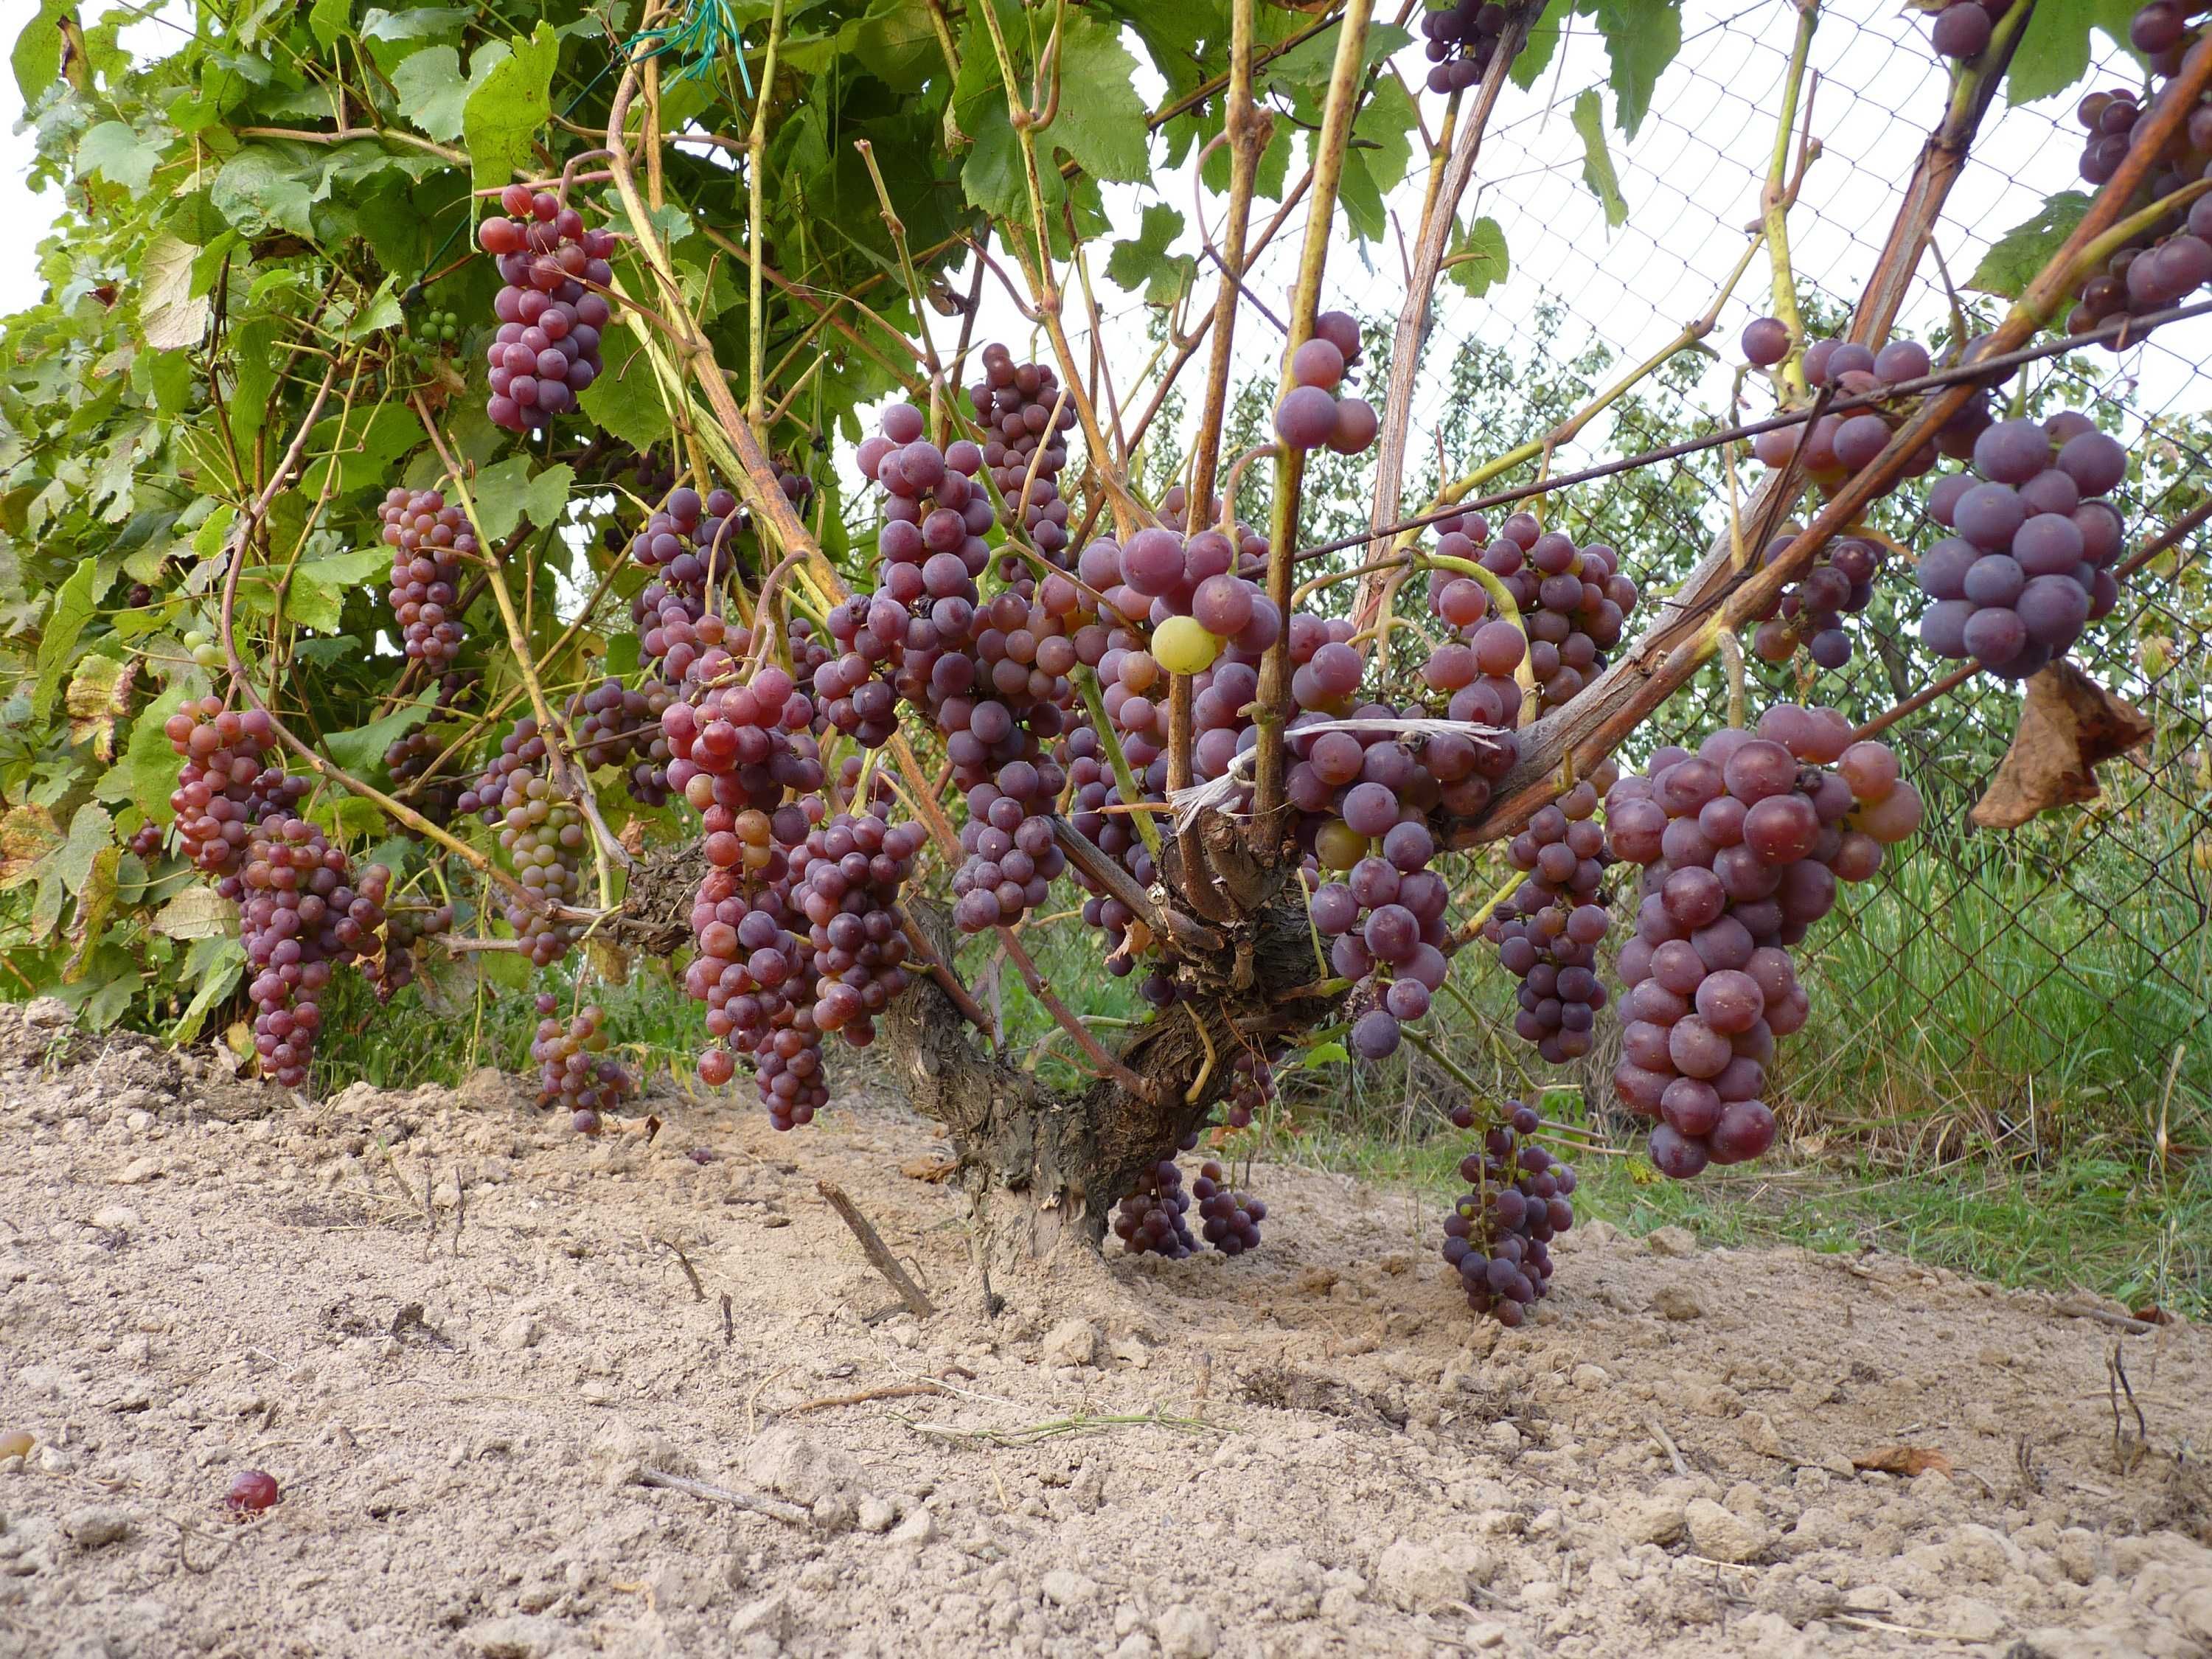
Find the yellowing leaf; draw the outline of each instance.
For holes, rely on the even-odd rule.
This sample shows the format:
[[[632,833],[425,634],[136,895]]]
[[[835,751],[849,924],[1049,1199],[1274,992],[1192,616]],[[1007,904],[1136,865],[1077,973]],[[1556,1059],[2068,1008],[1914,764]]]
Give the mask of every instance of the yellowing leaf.
[[[63,697],[69,720],[70,740],[74,744],[91,741],[96,758],[106,763],[113,758],[115,730],[119,718],[128,711],[132,685],[141,659],[134,657],[127,665],[110,657],[95,654],[82,659]]]
[[[212,887],[197,883],[183,890],[153,916],[150,925],[158,933],[179,941],[235,935],[239,928],[238,906],[217,895]]]
[[[64,841],[61,829],[47,808],[33,804],[17,806],[0,816],[0,892],[9,890],[28,880],[35,866]]]
[[[82,979],[89,967],[93,951],[115,906],[118,869],[123,849],[112,846],[102,848],[95,854],[79,899],[77,922],[74,933],[77,946],[65,963],[61,976],[64,983],[74,983]]]

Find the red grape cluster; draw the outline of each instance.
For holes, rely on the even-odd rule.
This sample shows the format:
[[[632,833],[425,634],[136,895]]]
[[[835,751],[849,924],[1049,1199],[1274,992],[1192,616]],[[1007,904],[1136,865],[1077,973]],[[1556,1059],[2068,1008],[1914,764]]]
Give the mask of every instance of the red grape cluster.
[[[150,864],[160,854],[165,837],[163,826],[149,818],[135,830],[126,843],[126,850],[144,863]]]
[[[1494,0],[1457,0],[1455,3],[1429,10],[1423,18],[1421,32],[1426,41],[1425,54],[1430,64],[1426,85],[1432,93],[1445,94],[1470,89],[1480,83],[1508,22],[1508,8]]]
[[[2110,255],[2102,268],[2085,276],[2065,326],[2069,332],[2080,333],[2118,315],[2142,315],[2173,305],[2212,279],[2212,198],[2203,198],[2163,216]],[[2158,78],[2172,74],[2200,32],[2184,8],[2167,0],[2154,0],[2137,12],[2130,26],[2130,42],[2150,60],[2154,79],[2144,92],[2122,88],[2088,94],[2077,106],[2077,117],[2088,135],[2080,164],[2081,175],[2094,185],[2109,183],[2142,138],[2138,128],[2159,90]],[[2202,100],[2159,155],[2129,206],[2143,209],[2200,178],[2212,153],[2212,100]],[[2109,343],[2115,351],[2142,337],[2142,330],[2131,328]]]
[[[1136,1188],[1121,1200],[1111,1227],[1129,1255],[1156,1254],[1170,1260],[1182,1260],[1196,1253],[1200,1241],[1191,1233],[1186,1218],[1192,1195],[1183,1188],[1181,1169],[1173,1158],[1163,1158],[1143,1176]]]
[[[1357,362],[1360,354],[1360,333],[1357,319],[1345,312],[1328,312],[1316,317],[1313,336],[1297,348],[1290,362],[1292,387],[1284,394],[1274,412],[1274,432],[1289,449],[1304,452],[1325,447],[1342,456],[1361,453],[1374,442],[1380,423],[1373,407],[1362,398],[1338,395],[1347,369]]]
[[[457,809],[463,786],[459,778],[428,776],[433,766],[455,741],[452,731],[427,723],[402,735],[387,746],[383,757],[386,773],[397,793],[409,799],[422,815],[441,826],[448,823]],[[472,677],[459,671],[447,673],[441,682],[431,719],[455,707]]]
[[[1449,892],[1443,878],[1426,868],[1437,848],[1419,808],[1399,805],[1401,784],[1366,778],[1346,791],[1342,817],[1333,820],[1321,833],[1361,849],[1341,880],[1324,882],[1311,893],[1309,910],[1319,935],[1329,940],[1333,972],[1357,982],[1375,976],[1373,1006],[1353,1020],[1346,1040],[1353,1054],[1369,1061],[1386,1057],[1399,1046],[1401,1024],[1424,1018],[1449,972],[1449,956],[1456,947],[1445,913]],[[1363,751],[1378,757],[1376,769],[1389,776],[1410,777],[1419,764],[1406,749],[1386,739]],[[1311,739],[1314,751],[1332,765],[1332,738],[1350,739],[1346,759],[1361,747],[1352,732],[1326,732]],[[1333,845],[1320,851],[1322,864],[1340,869]],[[1366,850],[1379,839],[1380,853]]]
[[[813,830],[789,854],[793,907],[805,921],[815,978],[813,1022],[818,1031],[838,1031],[854,1048],[866,1047],[874,1039],[873,1020],[910,981],[904,964],[909,951],[895,909],[926,833],[914,823],[888,823],[884,811],[840,813]]]
[[[248,992],[257,1008],[254,1042],[263,1065],[279,1084],[294,1088],[305,1084],[321,1018],[319,1001],[334,969],[368,950],[386,926],[380,900],[388,891],[389,872],[377,864],[366,867],[357,890],[350,880],[349,861],[312,822],[277,811],[258,823],[235,871],[222,878],[216,890],[240,906],[242,945],[254,974]]]
[[[360,891],[385,911],[386,922],[381,951],[374,960],[374,986],[380,1000],[387,1002],[418,976],[416,948],[422,938],[449,933],[455,916],[453,904],[393,904],[390,899],[390,874],[381,865],[371,865],[363,872]]]
[[[1760,432],[1753,441],[1753,454],[1767,467],[1780,470],[1802,451],[1807,472],[1824,491],[1831,492],[1878,457],[1889,442],[1897,418],[1877,408],[1867,408],[1847,413],[1828,413],[1810,422]],[[1808,343],[1802,362],[1808,383],[1814,390],[1832,389],[1841,397],[1860,397],[1881,393],[1886,387],[1919,379],[1930,372],[1931,361],[1924,348],[1907,339],[1890,342],[1878,353],[1856,343],[1823,338]],[[1977,398],[1944,430],[1978,431],[1989,422],[1982,398]],[[1917,477],[1935,466],[1940,447],[1929,443],[1908,460],[1904,475]]]
[[[623,769],[628,792],[639,805],[654,808],[665,805],[671,795],[667,766],[672,752],[661,724],[661,716],[676,697],[670,687],[657,679],[648,679],[639,689],[629,689],[611,677],[591,689],[570,697],[563,713],[579,763],[589,772],[610,766]]]
[[[1519,626],[1496,615],[1489,592],[1475,580],[1442,566],[1431,571],[1429,603],[1431,612],[1455,631],[1457,637],[1436,647],[1420,672],[1425,686],[1449,698],[1445,711],[1449,718],[1497,726],[1510,732],[1519,722],[1525,697],[1516,675],[1530,652],[1528,639]],[[1470,561],[1490,539],[1487,521],[1479,516],[1443,522],[1437,551],[1440,556]],[[1594,643],[1572,644],[1547,640],[1541,659],[1557,675],[1568,655],[1587,661],[1577,675],[1595,671],[1596,653]],[[1474,817],[1488,803],[1489,779],[1473,773],[1461,786],[1465,799],[1447,800],[1446,808],[1456,816]],[[1547,621],[1542,631],[1556,635],[1559,623]],[[1510,555],[1501,552],[1499,562],[1510,562]]]
[[[1655,753],[1646,776],[1621,778],[1606,796],[1607,832],[1613,854],[1644,866],[1637,933],[1620,951],[1624,1057],[1613,1075],[1617,1095],[1638,1115],[1654,1121],[1649,1153],[1660,1171],[1676,1179],[1759,1155],[1772,1141],[1775,1119],[1762,1098],[1776,1040],[1801,1028],[1809,1010],[1788,951],[1834,905],[1838,881],[1865,881],[1881,866],[1883,847],[1909,836],[1920,822],[1923,806],[1885,744],[1852,741],[1849,723],[1833,711],[1781,705],[1767,710],[1755,733],[1731,726],[1710,734],[1694,755],[1673,745]]]
[[[1535,1301],[1548,1293],[1553,1267],[1547,1246],[1574,1222],[1571,1197],[1577,1185],[1574,1170],[1533,1139],[1542,1126],[1538,1112],[1521,1102],[1507,1101],[1505,1121],[1485,1128],[1482,1148],[1462,1159],[1458,1172],[1469,1187],[1443,1223],[1443,1257],[1458,1273],[1470,1307],[1509,1328],[1519,1327]],[[1473,1109],[1462,1105],[1452,1114],[1455,1127],[1475,1127]]]
[[[1498,949],[1501,963],[1521,981],[1514,1030],[1550,1064],[1559,1065],[1590,1052],[1595,1011],[1604,1006],[1607,994],[1596,973],[1596,953],[1612,921],[1600,888],[1607,858],[1603,830],[1594,817],[1606,779],[1581,781],[1556,803],[1540,809],[1508,846],[1509,860],[1528,878],[1482,922],[1483,937]]]
[[[1765,660],[1778,663],[1789,660],[1803,641],[1814,663],[1823,669],[1838,670],[1848,664],[1853,653],[1852,641],[1842,625],[1842,616],[1863,611],[1871,600],[1883,550],[1879,544],[1860,538],[1843,538],[1822,548],[1808,574],[1778,596],[1753,633],[1752,649]],[[1762,561],[1770,562],[1780,557],[1796,538],[1796,528],[1786,525],[1765,548]]]
[[[507,852],[520,884],[550,904],[567,904],[576,896],[586,831],[580,811],[547,775],[547,747],[533,718],[524,716],[501,740],[500,754],[457,802],[456,811],[476,813],[488,824],[498,826],[498,843]],[[509,897],[504,906],[505,916],[534,964],[544,968],[560,959],[580,935],[581,923],[559,919],[519,898]]]
[[[477,551],[476,539],[459,506],[447,505],[440,491],[412,492],[396,486],[389,491],[379,513],[384,526],[381,539],[393,550],[388,601],[402,629],[405,655],[423,660],[429,672],[440,672],[459,655],[465,632],[456,606],[461,579],[461,561]]]
[[[671,684],[680,683],[702,648],[720,643],[726,625],[716,599],[738,567],[735,538],[740,520],[736,496],[717,488],[703,498],[689,486],[671,490],[663,507],[652,515],[629,546],[633,560],[652,574],[652,578],[632,600],[632,620],[641,627],[641,649]]]
[[[167,718],[163,729],[175,753],[184,757],[177,788],[170,798],[181,850],[202,872],[225,875],[236,868],[258,824],[272,815],[288,816],[312,787],[307,779],[289,775],[263,758],[276,745],[272,724],[263,710],[225,710],[220,699],[210,696],[188,703]]]
[[[1562,706],[1604,669],[1607,653],[1618,645],[1638,597],[1635,583],[1619,570],[1619,556],[1611,546],[1595,543],[1578,549],[1565,532],[1544,531],[1532,514],[1516,513],[1475,556],[1483,568],[1501,579],[1520,611],[1528,665],[1543,710]],[[1476,644],[1478,667],[1491,683],[1511,675],[1510,629],[1485,628],[1480,620],[1467,626],[1485,635],[1488,644]],[[1457,533],[1439,538],[1439,555],[1464,558],[1474,554],[1474,535],[1488,528],[1480,519],[1473,519]],[[1519,712],[1518,698],[1508,698],[1502,686],[1491,684],[1488,688],[1504,708],[1506,726]],[[1472,609],[1472,597],[1458,593],[1447,621]],[[1471,708],[1487,702],[1478,692],[1468,699]],[[1448,582],[1436,602],[1455,591]]]
[[[535,1005],[540,1018],[530,1055],[540,1066],[539,1106],[565,1109],[577,1133],[596,1137],[604,1127],[603,1115],[617,1108],[636,1092],[636,1081],[626,1067],[605,1053],[609,1044],[603,1010],[596,1004],[584,1006],[565,1025],[557,1018],[558,1000],[551,994],[539,994]]]
[[[968,390],[975,414],[986,435],[981,457],[1000,495],[1012,507],[1023,489],[1034,459],[1037,476],[1019,503],[1022,527],[1031,545],[1057,563],[1067,546],[1067,505],[1059,494],[1057,480],[1068,458],[1065,434],[1077,423],[1078,414],[1071,400],[1060,407],[1060,386],[1051,367],[1036,363],[1017,365],[1006,346],[994,342],[981,354],[985,379]],[[1002,562],[1004,574],[1011,577],[1020,565],[1019,556],[1010,553]]]
[[[2118,589],[2111,568],[2124,547],[2124,522],[2105,495],[2125,478],[2126,452],[2082,414],[2066,410],[2044,422],[2011,420],[1986,428],[1974,447],[1972,471],[1944,477],[1929,491],[1929,514],[1954,534],[1929,550],[1917,568],[1921,590],[1935,601],[1921,619],[1922,639],[1930,650],[1946,658],[1975,658],[1990,672],[2014,680],[2033,673],[2073,645],[2087,623],[2106,615],[2117,602]]]
[[[605,294],[613,275],[608,260],[619,239],[611,230],[585,228],[581,216],[553,193],[509,185],[500,198],[507,216],[493,216],[479,226],[478,245],[494,258],[503,284],[494,300],[499,326],[490,348],[488,415],[495,426],[518,433],[532,431],[570,411],[601,370],[601,332],[611,315]]]
[[[1268,1058],[1251,1049],[1239,1049],[1232,1065],[1232,1081],[1223,1119],[1229,1128],[1242,1129],[1249,1127],[1255,1115],[1273,1097],[1275,1088],[1274,1073]]]
[[[1201,1219],[1200,1237],[1226,1255],[1236,1256],[1261,1244],[1259,1224],[1268,1213],[1264,1200],[1231,1187],[1221,1164],[1209,1159],[1202,1164],[1198,1176],[1190,1185],[1190,1195],[1197,1200]]]

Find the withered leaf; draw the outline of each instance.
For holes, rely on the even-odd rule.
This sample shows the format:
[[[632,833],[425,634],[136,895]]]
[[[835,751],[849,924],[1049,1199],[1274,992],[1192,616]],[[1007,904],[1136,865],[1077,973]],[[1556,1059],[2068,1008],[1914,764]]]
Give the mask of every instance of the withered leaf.
[[[2094,799],[2100,793],[2094,767],[2146,743],[2152,732],[2151,722],[2136,709],[2094,681],[2069,660],[2061,658],[2031,677],[2014,739],[1987,792],[1970,813],[1972,822],[1982,828],[2011,829],[2053,807]]]
[[[1953,1462],[1940,1449],[1899,1444],[1882,1447],[1852,1458],[1854,1468],[1862,1471],[1881,1472],[1911,1478],[1931,1470],[1948,1475],[1953,1472]]]

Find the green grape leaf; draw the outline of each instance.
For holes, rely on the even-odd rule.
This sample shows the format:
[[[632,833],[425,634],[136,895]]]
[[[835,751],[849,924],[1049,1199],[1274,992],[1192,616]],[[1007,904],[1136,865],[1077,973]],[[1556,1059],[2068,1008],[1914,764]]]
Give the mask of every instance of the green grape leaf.
[[[1561,40],[1566,9],[1564,5],[1548,5],[1532,27],[1527,41],[1509,70],[1509,79],[1522,91],[1529,90],[1555,55]]]
[[[1346,149],[1340,185],[1340,198],[1347,224],[1362,240],[1379,240],[1388,231],[1386,198],[1403,180],[1413,154],[1411,134],[1419,123],[1418,112],[1401,82],[1393,76],[1377,81],[1373,93],[1353,122],[1352,143]]]
[[[351,25],[352,0],[314,0],[309,16],[310,27],[319,43],[328,52],[349,32]]]
[[[1620,132],[1632,140],[1649,111],[1658,78],[1680,52],[1681,41],[1680,0],[1599,0],[1595,11],[1595,22],[1606,46],[1610,66],[1610,82],[1615,95],[1615,123]]]
[[[628,344],[618,348],[611,331],[603,344],[604,369],[578,398],[581,410],[609,435],[641,452],[666,441],[671,429],[652,363],[644,350]]]
[[[556,465],[531,477],[527,456],[516,456],[479,472],[471,485],[478,521],[485,536],[495,543],[506,539],[524,520],[542,528],[559,522],[574,479],[574,469],[565,464]]]
[[[2140,0],[2040,0],[2028,20],[2010,64],[2006,84],[2007,102],[2015,106],[2069,91],[2082,80],[2089,67],[2092,53],[2092,30],[2100,30],[2122,46],[2127,43],[2129,26]]]
[[[360,778],[380,769],[386,751],[393,742],[428,720],[435,710],[436,692],[427,690],[383,718],[349,731],[327,734],[322,741],[325,752],[343,769]]]
[[[42,0],[34,16],[22,27],[11,50],[11,67],[26,106],[32,105],[59,78],[63,41],[60,21],[76,15],[75,0]]]
[[[1055,119],[1043,135],[1051,145],[1065,152],[1095,179],[1127,182],[1143,179],[1148,173],[1147,110],[1134,84],[1137,64],[1121,40],[1117,26],[1086,9],[1069,8],[1064,12],[1059,69],[1062,92]]]
[[[532,139],[550,115],[550,84],[559,55],[559,37],[550,24],[541,20],[527,41],[517,38],[506,58],[494,64],[487,74],[482,68],[483,55],[500,43],[480,48],[471,61],[471,83],[465,110],[464,132],[477,189],[490,188],[507,184],[516,171],[533,161]]]
[[[70,895],[82,895],[92,880],[98,855],[102,850],[113,848],[113,818],[103,807],[89,803],[79,807],[72,817],[65,842],[49,855],[48,862]]]
[[[205,294],[195,291],[194,266],[198,250],[172,235],[159,236],[145,251],[139,309],[141,332],[147,345],[159,349],[173,349],[198,346],[213,314],[212,302]]]
[[[380,545],[303,562],[295,567],[285,594],[284,612],[287,620],[321,634],[337,631],[346,592],[380,573],[388,574],[392,562],[388,550]]]
[[[195,941],[187,959],[199,961],[199,984],[198,991],[168,1035],[173,1042],[188,1042],[197,1040],[207,1013],[230,994],[243,976],[245,960],[242,946],[235,939],[224,938],[204,957],[200,954],[206,941]]]
[[[1180,296],[1195,272],[1195,260],[1188,255],[1172,255],[1169,250],[1185,228],[1182,215],[1165,204],[1154,204],[1144,209],[1138,237],[1115,242],[1105,268],[1109,279],[1128,292],[1142,291],[1148,304],[1170,307]]]
[[[1457,232],[1449,250],[1443,274],[1474,299],[1481,299],[1496,284],[1505,280],[1510,273],[1510,259],[1504,233],[1497,222],[1485,216]]]
[[[93,792],[100,800],[134,802],[151,821],[166,825],[175,819],[168,798],[176,785],[179,763],[163,729],[167,719],[179,709],[188,693],[182,681],[173,684],[136,716],[121,758],[101,776]]]
[[[78,893],[78,908],[74,933],[77,945],[64,965],[61,976],[64,985],[82,981],[91,968],[93,953],[116,903],[118,868],[122,856],[122,848],[111,845],[100,848],[94,854],[85,880]]]
[[[392,69],[389,76],[400,96],[399,107],[415,127],[433,139],[447,143],[462,137],[466,107],[474,89],[471,81],[461,74],[458,52],[453,46],[439,45],[413,53]],[[485,65],[487,74],[498,60],[494,58]],[[480,59],[489,57],[490,47],[478,53]]]
[[[1607,228],[1616,228],[1626,222],[1628,208],[1621,194],[1604,133],[1601,97],[1594,88],[1579,94],[1572,107],[1571,123],[1583,142],[1583,181],[1602,204]]]
[[[76,644],[112,579],[117,567],[109,560],[84,559],[55,592],[53,603],[41,630],[36,661],[37,672],[31,696],[33,716],[43,717],[51,707],[71,661]]]
[[[425,440],[420,420],[411,407],[388,402],[379,405],[365,422],[357,417],[330,416],[319,425],[311,439],[310,452],[315,458],[304,469],[298,495],[310,501],[321,494],[327,471],[334,465],[338,470],[337,489],[345,492],[386,483],[398,459]]]
[[[2091,198],[2079,191],[2065,191],[2051,197],[2033,217],[2008,231],[1990,246],[1965,287],[2013,300],[2021,296],[2079,225],[2091,204]]]
[[[142,140],[128,125],[111,119],[90,128],[76,145],[76,167],[80,178],[96,173],[134,193],[145,191],[161,159],[158,148]]]
[[[278,229],[288,230],[307,240],[313,240],[312,206],[315,194],[298,163],[272,146],[252,145],[240,150],[223,164],[210,189],[214,205],[235,228],[251,237]]]

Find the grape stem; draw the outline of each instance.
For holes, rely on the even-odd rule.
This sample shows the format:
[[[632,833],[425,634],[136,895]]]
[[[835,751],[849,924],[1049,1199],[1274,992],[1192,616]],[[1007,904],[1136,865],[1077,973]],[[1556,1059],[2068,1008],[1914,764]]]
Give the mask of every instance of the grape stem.
[[[748,246],[750,252],[748,297],[750,346],[747,417],[756,441],[765,442],[767,431],[764,380],[766,318],[763,301],[763,240],[764,232],[763,183],[765,169],[768,115],[783,31],[785,0],[772,0],[763,75],[746,140],[748,204]],[[652,146],[657,158],[659,146]]]
[[[530,641],[505,580],[503,569],[483,527],[460,464],[448,447],[440,425],[417,391],[412,397],[413,405],[453,485],[485,559],[489,588],[498,608],[545,744],[551,777],[576,803],[590,827],[599,854],[596,871],[603,911],[614,908],[611,862],[629,871],[635,862],[604,820],[588,774],[574,759],[565,727],[558,722],[544,689]]]
[[[293,732],[257,695],[247,675],[236,641],[235,599],[246,550],[280,488],[295,470],[339,372],[339,363],[333,362],[276,467],[233,532],[218,616],[228,671],[243,698],[268,718],[273,732],[318,774],[380,807],[388,817],[459,856],[530,908],[544,910],[546,901],[496,866],[479,850],[459,840],[405,804],[351,776]]]
[[[1144,800],[1145,792],[1135,778],[1104,706],[1095,670],[1079,663],[1070,676],[1090,715],[1101,745],[1104,750],[1124,801],[1133,804]],[[1133,819],[1157,866],[1162,859],[1163,846],[1158,830],[1148,814],[1133,813]]]
[[[1365,83],[1365,49],[1374,0],[1347,0],[1334,60],[1321,128],[1313,142],[1314,184],[1278,396],[1285,398],[1295,384],[1291,368],[1297,349],[1311,338],[1336,211],[1338,191],[1357,105]],[[1259,730],[1255,769],[1255,806],[1251,832],[1255,837],[1279,836],[1284,826],[1275,822],[1284,799],[1284,732],[1291,709],[1291,672],[1289,649],[1293,547],[1297,532],[1305,453],[1285,446],[1278,456],[1271,517],[1267,590],[1283,623],[1278,637],[1263,654],[1255,722]]]
[[[1790,143],[1806,79],[1810,45],[1819,21],[1820,0],[1797,0],[1798,18],[1768,173],[1761,191],[1762,222],[1770,264],[1772,315],[1784,324],[1789,334],[1790,351],[1774,372],[1784,385],[1786,400],[1802,400],[1810,394],[1802,361],[1805,340],[1790,249],[1787,214],[1796,193],[1789,180]],[[1808,143],[1812,97],[1805,96],[1805,117]]]
[[[1236,309],[1243,283],[1258,158],[1267,141],[1271,122],[1255,107],[1253,89],[1256,0],[1232,0],[1231,56],[1223,131],[1218,141],[1230,144],[1230,200],[1223,233],[1225,252],[1216,257],[1222,275],[1212,312],[1212,335],[1200,424],[1194,446],[1186,526],[1194,528],[1203,521],[1211,506],[1228,396]],[[1194,211],[1202,206],[1203,158],[1193,169]],[[1203,213],[1197,219],[1203,233]]]
[[[1185,1091],[1184,1103],[1188,1106],[1197,1105],[1215,1067],[1217,1058],[1216,1048],[1206,1024],[1192,1003],[1186,1001],[1182,1004],[1200,1038],[1205,1059],[1199,1072]]]
[[[1543,0],[1516,9],[1491,52],[1471,110],[1459,112],[1456,92],[1437,150],[1406,283],[1404,301],[1393,333],[1390,374],[1380,423],[1380,442],[1370,518],[1370,526],[1385,526],[1398,515],[1414,392],[1432,302],[1463,194],[1473,175],[1488,125],[1512,67],[1544,8]],[[1355,630],[1374,620],[1355,608]],[[1455,118],[1459,123],[1455,135],[1449,131]]]
[[[919,337],[921,358],[927,370],[929,388],[928,429],[941,439],[945,430],[946,406],[950,400],[950,389],[928,326],[928,310],[908,245],[904,224],[896,210],[869,139],[855,139],[854,148],[860,155],[877,194],[880,216],[892,241]],[[757,266],[754,279],[757,287],[759,280]]]

